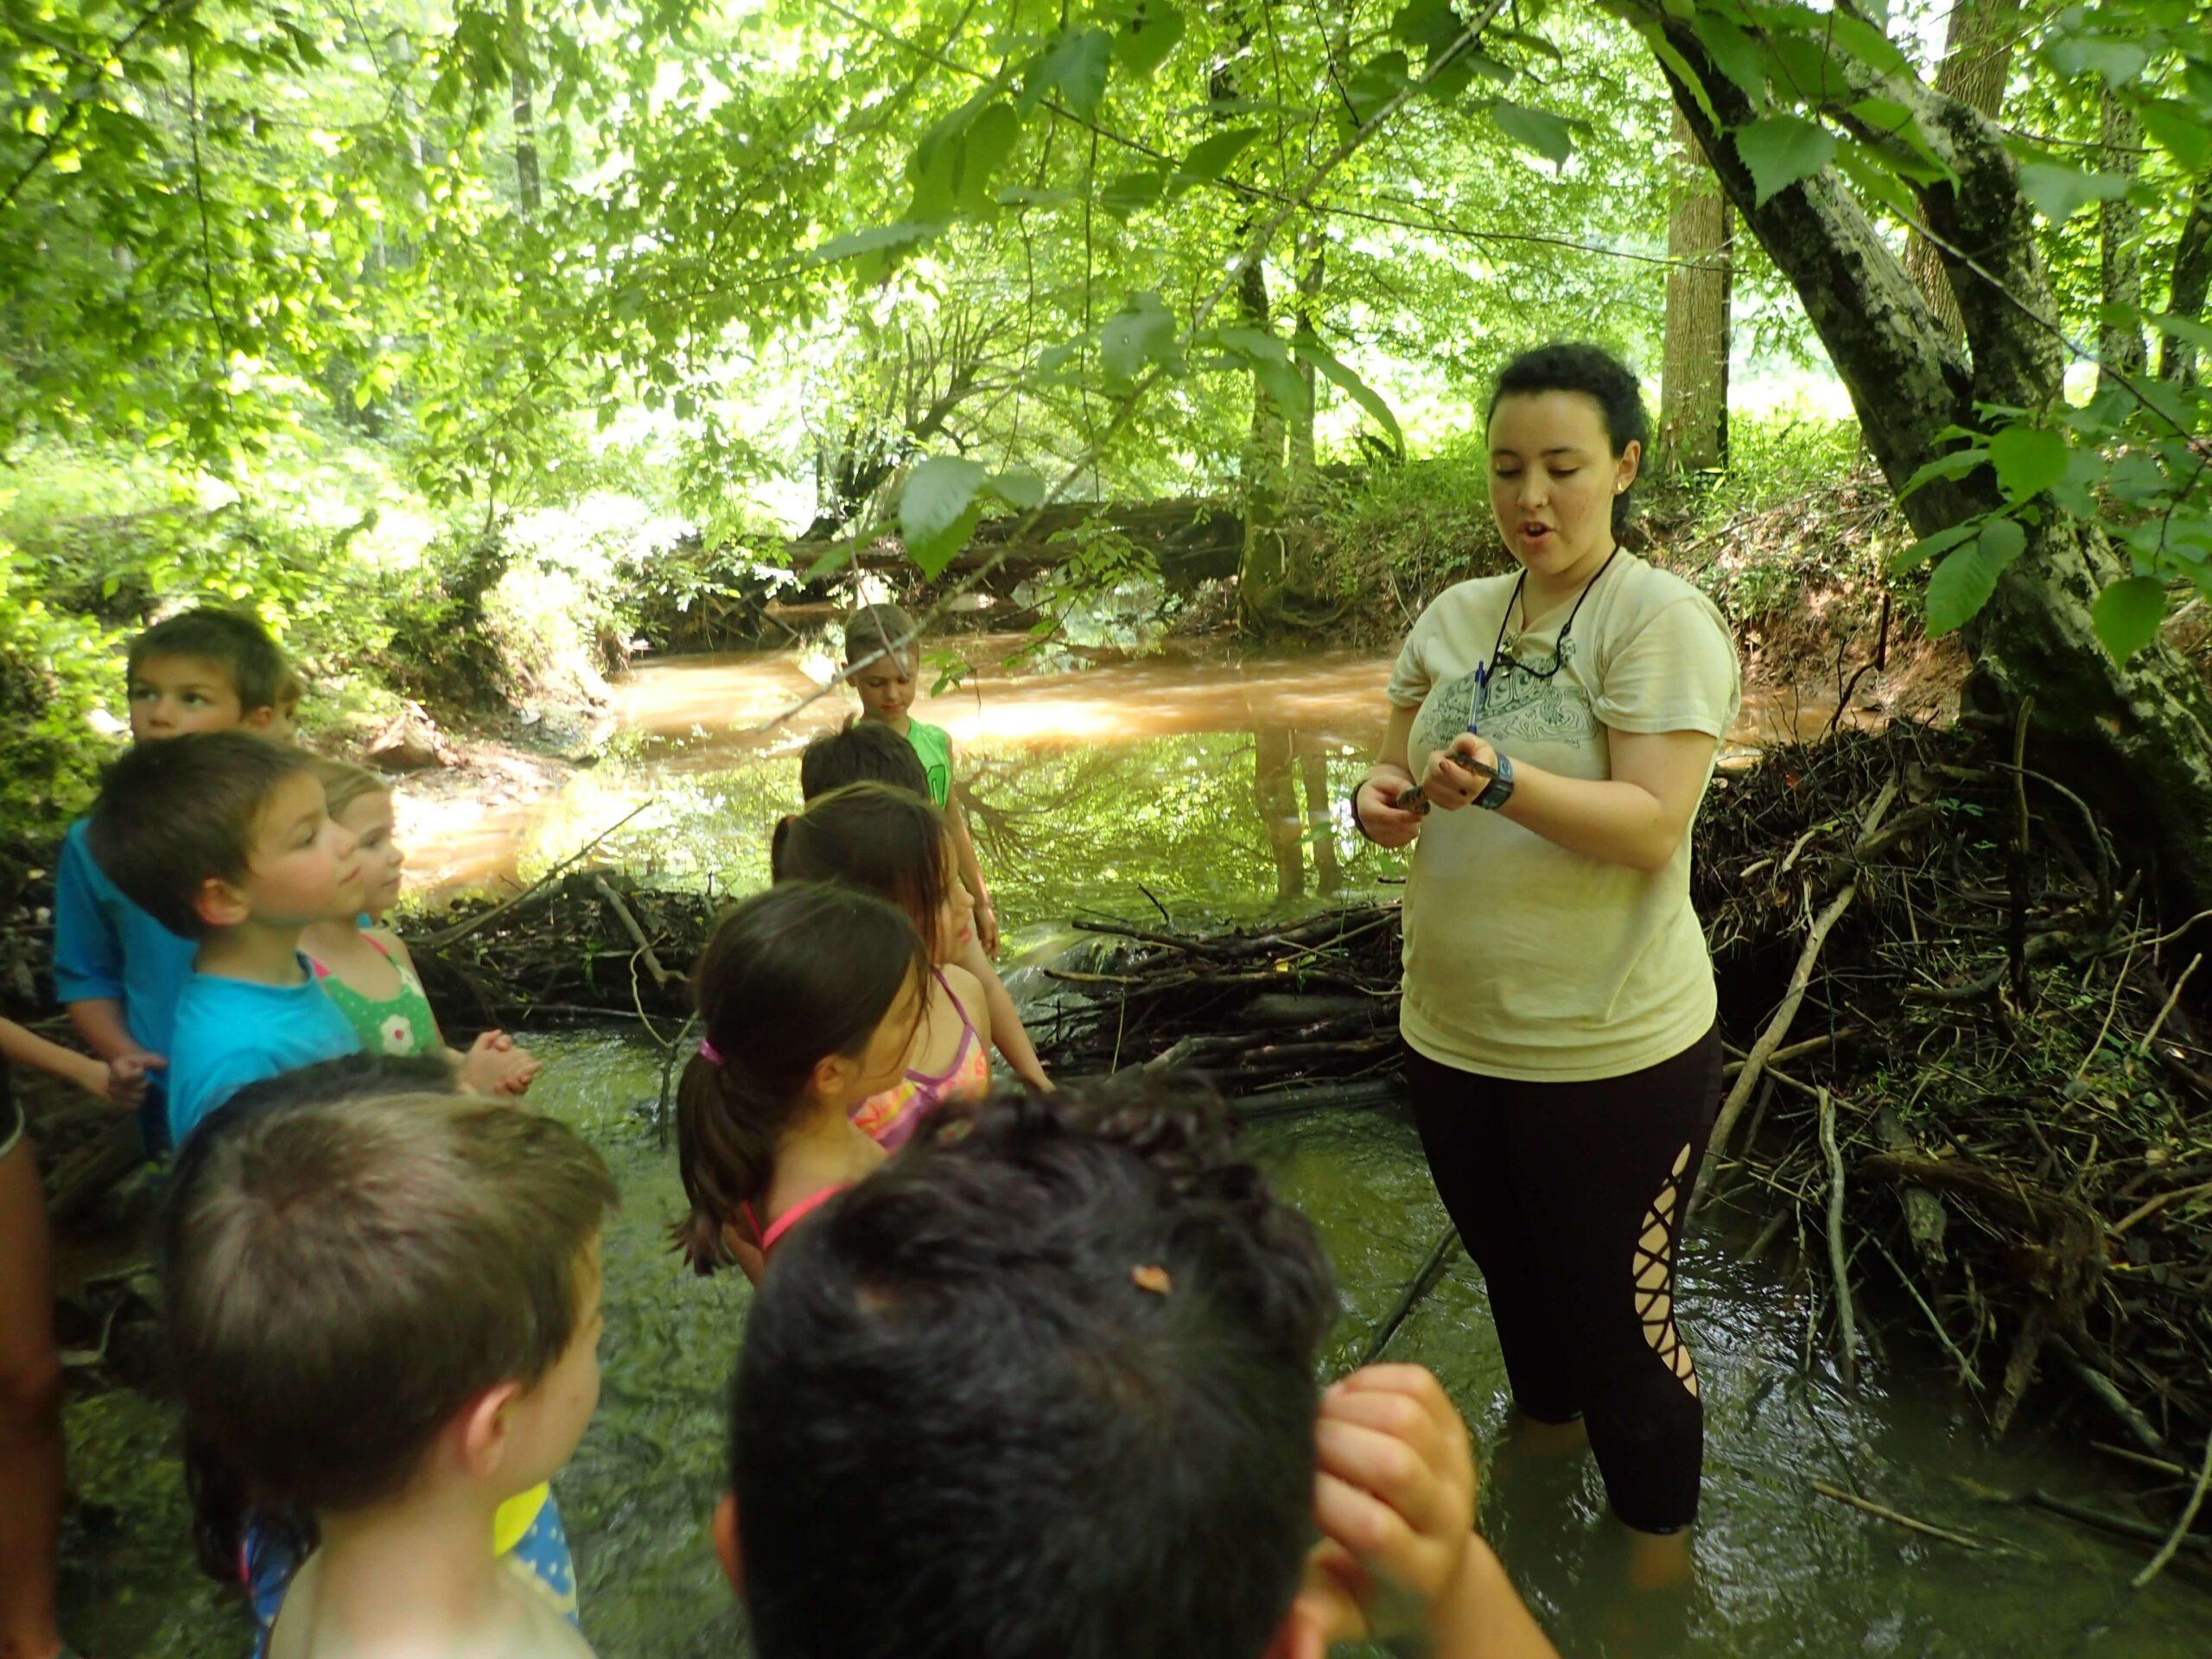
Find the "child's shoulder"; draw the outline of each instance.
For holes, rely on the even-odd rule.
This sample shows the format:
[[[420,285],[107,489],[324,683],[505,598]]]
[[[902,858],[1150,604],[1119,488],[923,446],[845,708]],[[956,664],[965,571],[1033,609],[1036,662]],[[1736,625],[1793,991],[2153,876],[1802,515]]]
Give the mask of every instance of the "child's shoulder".
[[[957,963],[946,963],[938,969],[941,980],[950,992],[967,1008],[972,1011],[982,1005],[984,991],[981,978],[969,969]]]

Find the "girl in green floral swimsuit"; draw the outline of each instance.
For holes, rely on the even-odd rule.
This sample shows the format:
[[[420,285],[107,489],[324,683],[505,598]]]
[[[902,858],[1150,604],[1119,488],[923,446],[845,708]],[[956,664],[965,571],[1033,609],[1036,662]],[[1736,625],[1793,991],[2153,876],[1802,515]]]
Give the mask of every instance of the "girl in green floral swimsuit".
[[[322,988],[359,1034],[365,1051],[390,1055],[440,1052],[452,1059],[463,1087],[479,1094],[521,1094],[538,1069],[538,1063],[502,1032],[486,1032],[463,1055],[446,1045],[404,943],[375,923],[396,902],[404,857],[393,841],[393,804],[389,785],[376,774],[346,762],[319,758],[315,763],[332,817],[357,836],[363,860],[383,874],[367,899],[361,926],[321,923],[308,928],[302,946]]]

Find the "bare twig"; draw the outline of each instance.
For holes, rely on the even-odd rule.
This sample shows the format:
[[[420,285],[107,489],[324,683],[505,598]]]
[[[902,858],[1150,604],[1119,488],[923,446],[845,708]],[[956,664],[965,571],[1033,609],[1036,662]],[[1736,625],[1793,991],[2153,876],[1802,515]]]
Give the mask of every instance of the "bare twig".
[[[2202,952],[2198,952],[2192,959],[2176,981],[2171,992],[2155,1020],[2137,1046],[2139,1053],[2147,1057],[2152,1052],[2152,1043],[2173,1012],[2184,987],[2202,960]]]
[[[2191,1494],[2173,1529],[2151,1561],[2132,1580],[2132,1587],[2139,1591],[2145,1587],[2162,1573],[2189,1537],[2206,1496],[2208,1486],[2212,1486],[2212,1438],[2208,1438],[2203,1459],[2196,1476]]]
[[[1843,1235],[1846,1191],[1844,1168],[1836,1141],[1834,1102],[1827,1088],[1818,1090],[1820,1140],[1830,1169],[1827,1242],[1838,1306],[1843,1376],[1847,1388],[1855,1385],[1858,1338]]]
[[[1813,1479],[1809,1484],[1818,1494],[1849,1505],[1869,1515],[1908,1529],[1969,1550],[1980,1551],[1989,1547],[1986,1541],[1963,1533],[1928,1522],[1865,1498],[1821,1479]]]

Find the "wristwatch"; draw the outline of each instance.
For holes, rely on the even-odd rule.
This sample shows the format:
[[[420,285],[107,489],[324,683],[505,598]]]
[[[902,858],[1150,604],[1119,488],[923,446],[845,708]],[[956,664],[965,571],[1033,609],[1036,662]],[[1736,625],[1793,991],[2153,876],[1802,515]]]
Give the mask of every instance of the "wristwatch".
[[[1510,758],[1499,751],[1497,754],[1496,773],[1480,794],[1474,798],[1471,804],[1480,808],[1495,810],[1505,804],[1514,793],[1515,783],[1514,772]]]

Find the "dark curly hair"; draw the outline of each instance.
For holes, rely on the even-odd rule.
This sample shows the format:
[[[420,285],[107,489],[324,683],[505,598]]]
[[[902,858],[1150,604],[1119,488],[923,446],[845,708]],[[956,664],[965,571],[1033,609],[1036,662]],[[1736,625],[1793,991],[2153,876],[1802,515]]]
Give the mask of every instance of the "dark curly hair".
[[[1649,450],[1649,423],[1636,374],[1605,347],[1586,342],[1553,342],[1518,353],[1500,372],[1485,412],[1486,424],[1504,397],[1559,391],[1583,394],[1596,402],[1611,453],[1618,460],[1633,442],[1647,457]],[[1611,527],[1617,538],[1626,527],[1636,492],[1634,482],[1611,502]]]
[[[833,1200],[791,1236],[752,1304],[731,1397],[731,1461],[755,1650],[766,1659],[1117,1659],[1133,1654],[1243,1659],[1262,1651],[1292,1601],[1311,1527],[1316,1354],[1335,1300],[1315,1232],[1236,1152],[1223,1103],[1202,1083],[1153,1078],[1069,1088],[1051,1098],[1004,1093],[969,1114],[942,1116],[884,1170]],[[866,1594],[854,1595],[853,1562],[868,1563]]]

